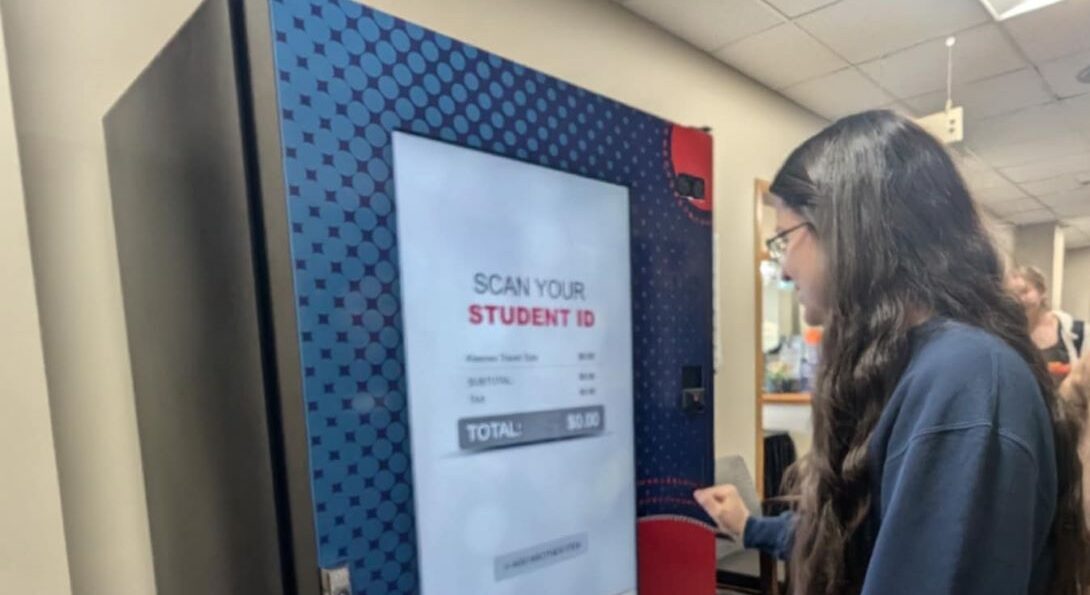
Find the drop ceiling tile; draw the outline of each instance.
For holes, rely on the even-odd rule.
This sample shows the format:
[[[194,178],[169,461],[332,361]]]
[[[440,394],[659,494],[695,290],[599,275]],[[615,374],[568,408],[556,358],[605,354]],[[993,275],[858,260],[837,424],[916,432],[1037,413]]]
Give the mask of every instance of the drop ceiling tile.
[[[1090,19],[1090,0],[1066,0],[1059,3],[1015,17],[1003,22],[1003,26],[1008,30],[1030,59],[1038,63],[1065,56],[1083,49],[1090,49],[1090,35],[1087,30]]]
[[[1014,214],[1003,217],[1009,222],[1018,225],[1026,225],[1039,223],[1043,223],[1056,220],[1056,215],[1048,209],[1043,208]]]
[[[715,52],[715,56],[753,78],[774,89],[779,89],[845,68],[848,64],[814,39],[807,33],[792,23],[785,23],[731,44]]]
[[[858,63],[874,59],[924,41],[945,36],[951,33],[991,21],[991,17],[978,2],[967,0],[843,0],[837,3],[800,17],[796,22],[848,61]]]
[[[954,105],[964,107],[965,121],[970,122],[1016,111],[1023,108],[1047,103],[1055,99],[1036,70],[1028,67],[1016,71],[969,83],[955,84],[953,92]],[[905,100],[904,102],[920,114],[929,114],[944,110],[947,95],[944,89]]]
[[[1041,64],[1040,69],[1042,75],[1053,92],[1061,98],[1072,97],[1090,93],[1090,84],[1080,82],[1076,77],[1080,71],[1090,67],[1090,50],[1086,50]],[[1090,21],[1086,25],[1086,36],[1090,39]]]
[[[968,170],[962,169],[962,175],[970,189],[975,194],[982,194],[991,189],[998,188],[1002,188],[1011,183],[991,168],[986,168],[977,170]]]
[[[976,121],[971,124],[967,123],[966,136],[966,143],[975,150],[979,146],[1025,143],[1071,132],[1071,126],[1067,111],[1058,103],[1054,102],[1021,110],[1012,113]]]
[[[831,4],[839,0],[765,0],[778,10],[789,17],[794,18]]]
[[[857,112],[875,108],[892,103],[892,98],[852,67],[783,89],[783,94],[800,104],[829,119],[834,119]]]
[[[931,92],[945,89],[947,70],[947,50],[944,38],[937,38],[860,65],[861,69],[885,89],[897,97],[908,98]],[[1027,63],[997,25],[987,24],[958,33],[954,52],[954,80],[967,83],[1027,67]]]
[[[1082,201],[1068,203],[1052,209],[1060,218],[1069,218],[1090,216],[1090,201]]]
[[[735,41],[782,23],[785,19],[770,7],[759,0],[686,0],[682,7],[676,0],[627,0],[622,5],[679,37],[706,51],[713,51]]]
[[[1090,169],[1090,153],[1077,155],[1030,164],[1000,169],[1001,173],[1011,181],[1018,183],[1037,181],[1056,177],[1068,173],[1082,172]]]
[[[1062,100],[1059,104],[1067,119],[1073,126],[1089,136],[1090,136],[1090,93],[1075,97]]]
[[[1019,198],[1014,200],[996,203],[987,203],[988,208],[1002,217],[1006,217],[1012,215],[1042,209],[1043,205],[1035,199],[1029,198]]]
[[[1019,187],[1005,180],[1001,183],[978,191],[973,190],[973,195],[980,201],[989,204],[1003,203],[1028,198],[1028,195]]]
[[[968,147],[962,144],[949,147],[949,151],[955,160],[959,168],[963,173],[987,170],[992,170],[991,166],[986,163],[973,151]]]
[[[1031,195],[1039,197],[1046,195],[1068,192],[1078,189],[1081,185],[1075,174],[1065,174],[1056,177],[1038,181],[1021,184],[1022,189]]]
[[[1090,186],[1086,186],[1070,191],[1044,196],[1039,199],[1048,207],[1058,209],[1075,206],[1090,205]]]
[[[1090,140],[1076,132],[1067,132],[1029,141],[997,144],[970,141],[980,157],[996,168],[1003,168],[1035,163],[1088,153],[1090,153]]]
[[[1079,229],[1085,233],[1090,233],[1090,216],[1085,217],[1069,218],[1064,219],[1064,224]]]
[[[912,119],[916,118],[920,115],[917,110],[910,108],[907,104],[897,101],[880,107],[879,109],[883,109],[893,111],[906,117]]]
[[[992,228],[998,228],[1009,224],[1003,217],[994,212],[986,205],[978,203],[978,209],[982,214],[985,220],[985,226],[989,225],[988,222],[990,219]]]

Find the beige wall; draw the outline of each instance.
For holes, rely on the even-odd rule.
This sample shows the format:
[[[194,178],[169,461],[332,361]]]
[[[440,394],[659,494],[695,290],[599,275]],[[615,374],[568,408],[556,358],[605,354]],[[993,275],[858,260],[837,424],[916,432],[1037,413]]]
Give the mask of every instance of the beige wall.
[[[0,470],[0,592],[42,595],[61,595],[71,593],[44,363],[25,209],[11,102],[6,52],[0,37],[0,279],[4,280],[3,302],[0,306],[0,388]]]
[[[196,4],[196,0],[147,1],[121,0],[69,3],[3,0],[15,91],[14,97],[41,307],[72,578],[76,594],[145,595],[153,592],[146,519],[100,121],[106,108]],[[770,177],[791,148],[818,129],[822,121],[609,2],[585,0],[377,0],[374,5],[679,123],[712,126],[716,140],[716,227],[719,233],[719,298],[723,364],[717,379],[717,454],[742,453],[752,469],[755,445],[752,190],[754,177]]]
[[[1063,268],[1064,246],[1063,231],[1056,222],[1016,227],[1014,233],[1014,263],[1020,266],[1032,266],[1037,268],[1044,274],[1049,289],[1048,294],[1053,308],[1062,308],[1063,286]]]
[[[1090,246],[1079,249],[1067,251],[1065,263],[1063,304],[1065,309],[1081,320],[1090,320]]]
[[[1013,258],[1015,250],[1015,230],[1014,226],[1001,222],[987,212],[983,212],[982,214],[986,227],[991,234],[1001,257],[1008,266]]]
[[[1053,300],[1052,306],[1057,309],[1064,309],[1063,298],[1065,294],[1065,274],[1066,242],[1065,231],[1061,226],[1057,225],[1054,235],[1052,271],[1052,283],[1049,290]]]
[[[715,140],[715,224],[718,235],[719,294],[718,298],[722,364],[716,382],[716,456],[739,452],[753,471],[755,452],[755,382],[753,224],[753,178],[771,178],[791,149],[822,126],[823,121],[731,70],[709,56],[673,38],[610,2],[584,0],[457,0],[371,0],[372,5],[649,112],[683,124],[712,127]]]
[[[197,0],[97,0],[90,2],[45,2],[1,0],[3,14],[41,320],[69,564],[73,589],[77,595],[148,595],[154,593],[146,508],[140,463],[111,214],[101,118],[107,108],[197,4]]]

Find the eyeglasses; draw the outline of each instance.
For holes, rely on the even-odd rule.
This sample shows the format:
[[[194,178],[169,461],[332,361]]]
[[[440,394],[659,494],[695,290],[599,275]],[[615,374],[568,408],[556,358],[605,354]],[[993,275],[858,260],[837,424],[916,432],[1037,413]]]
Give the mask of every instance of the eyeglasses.
[[[766,247],[771,259],[778,262],[782,261],[786,251],[790,234],[799,229],[812,226],[810,222],[805,222],[780,232],[765,242]]]

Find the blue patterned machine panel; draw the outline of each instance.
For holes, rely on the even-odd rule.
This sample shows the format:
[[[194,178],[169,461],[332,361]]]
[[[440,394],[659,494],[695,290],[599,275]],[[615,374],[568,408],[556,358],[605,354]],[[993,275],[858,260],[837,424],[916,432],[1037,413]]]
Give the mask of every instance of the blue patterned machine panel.
[[[642,531],[642,522],[658,519],[709,536],[696,547],[706,553],[711,544],[705,518],[691,500],[692,489],[712,479],[711,345],[711,140],[707,134],[676,125],[359,4],[336,0],[272,0],[271,8],[289,218],[320,565],[349,565],[356,595],[408,594],[417,592],[407,399],[404,376],[390,132],[400,130],[630,187],[631,209],[638,499],[641,547],[656,548],[645,541],[678,532]],[[710,401],[702,414],[681,411],[682,366],[697,366]],[[703,179],[705,199],[679,194],[677,181],[686,175]],[[641,593],[650,580],[641,548]]]

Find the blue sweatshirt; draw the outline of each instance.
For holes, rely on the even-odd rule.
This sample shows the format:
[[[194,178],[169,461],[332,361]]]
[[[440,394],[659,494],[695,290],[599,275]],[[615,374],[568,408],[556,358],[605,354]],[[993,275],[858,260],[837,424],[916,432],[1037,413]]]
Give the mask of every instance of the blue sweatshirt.
[[[868,453],[874,504],[862,532],[872,553],[863,588],[864,595],[923,594],[992,595],[1044,593],[1051,575],[1053,554],[1048,539],[1056,509],[1057,476],[1051,420],[1032,372],[1016,352],[999,339],[977,328],[936,318],[913,331],[911,359],[875,429]],[[793,518],[790,513],[774,518],[749,518],[743,536],[746,547],[765,550],[785,559],[791,549]]]

